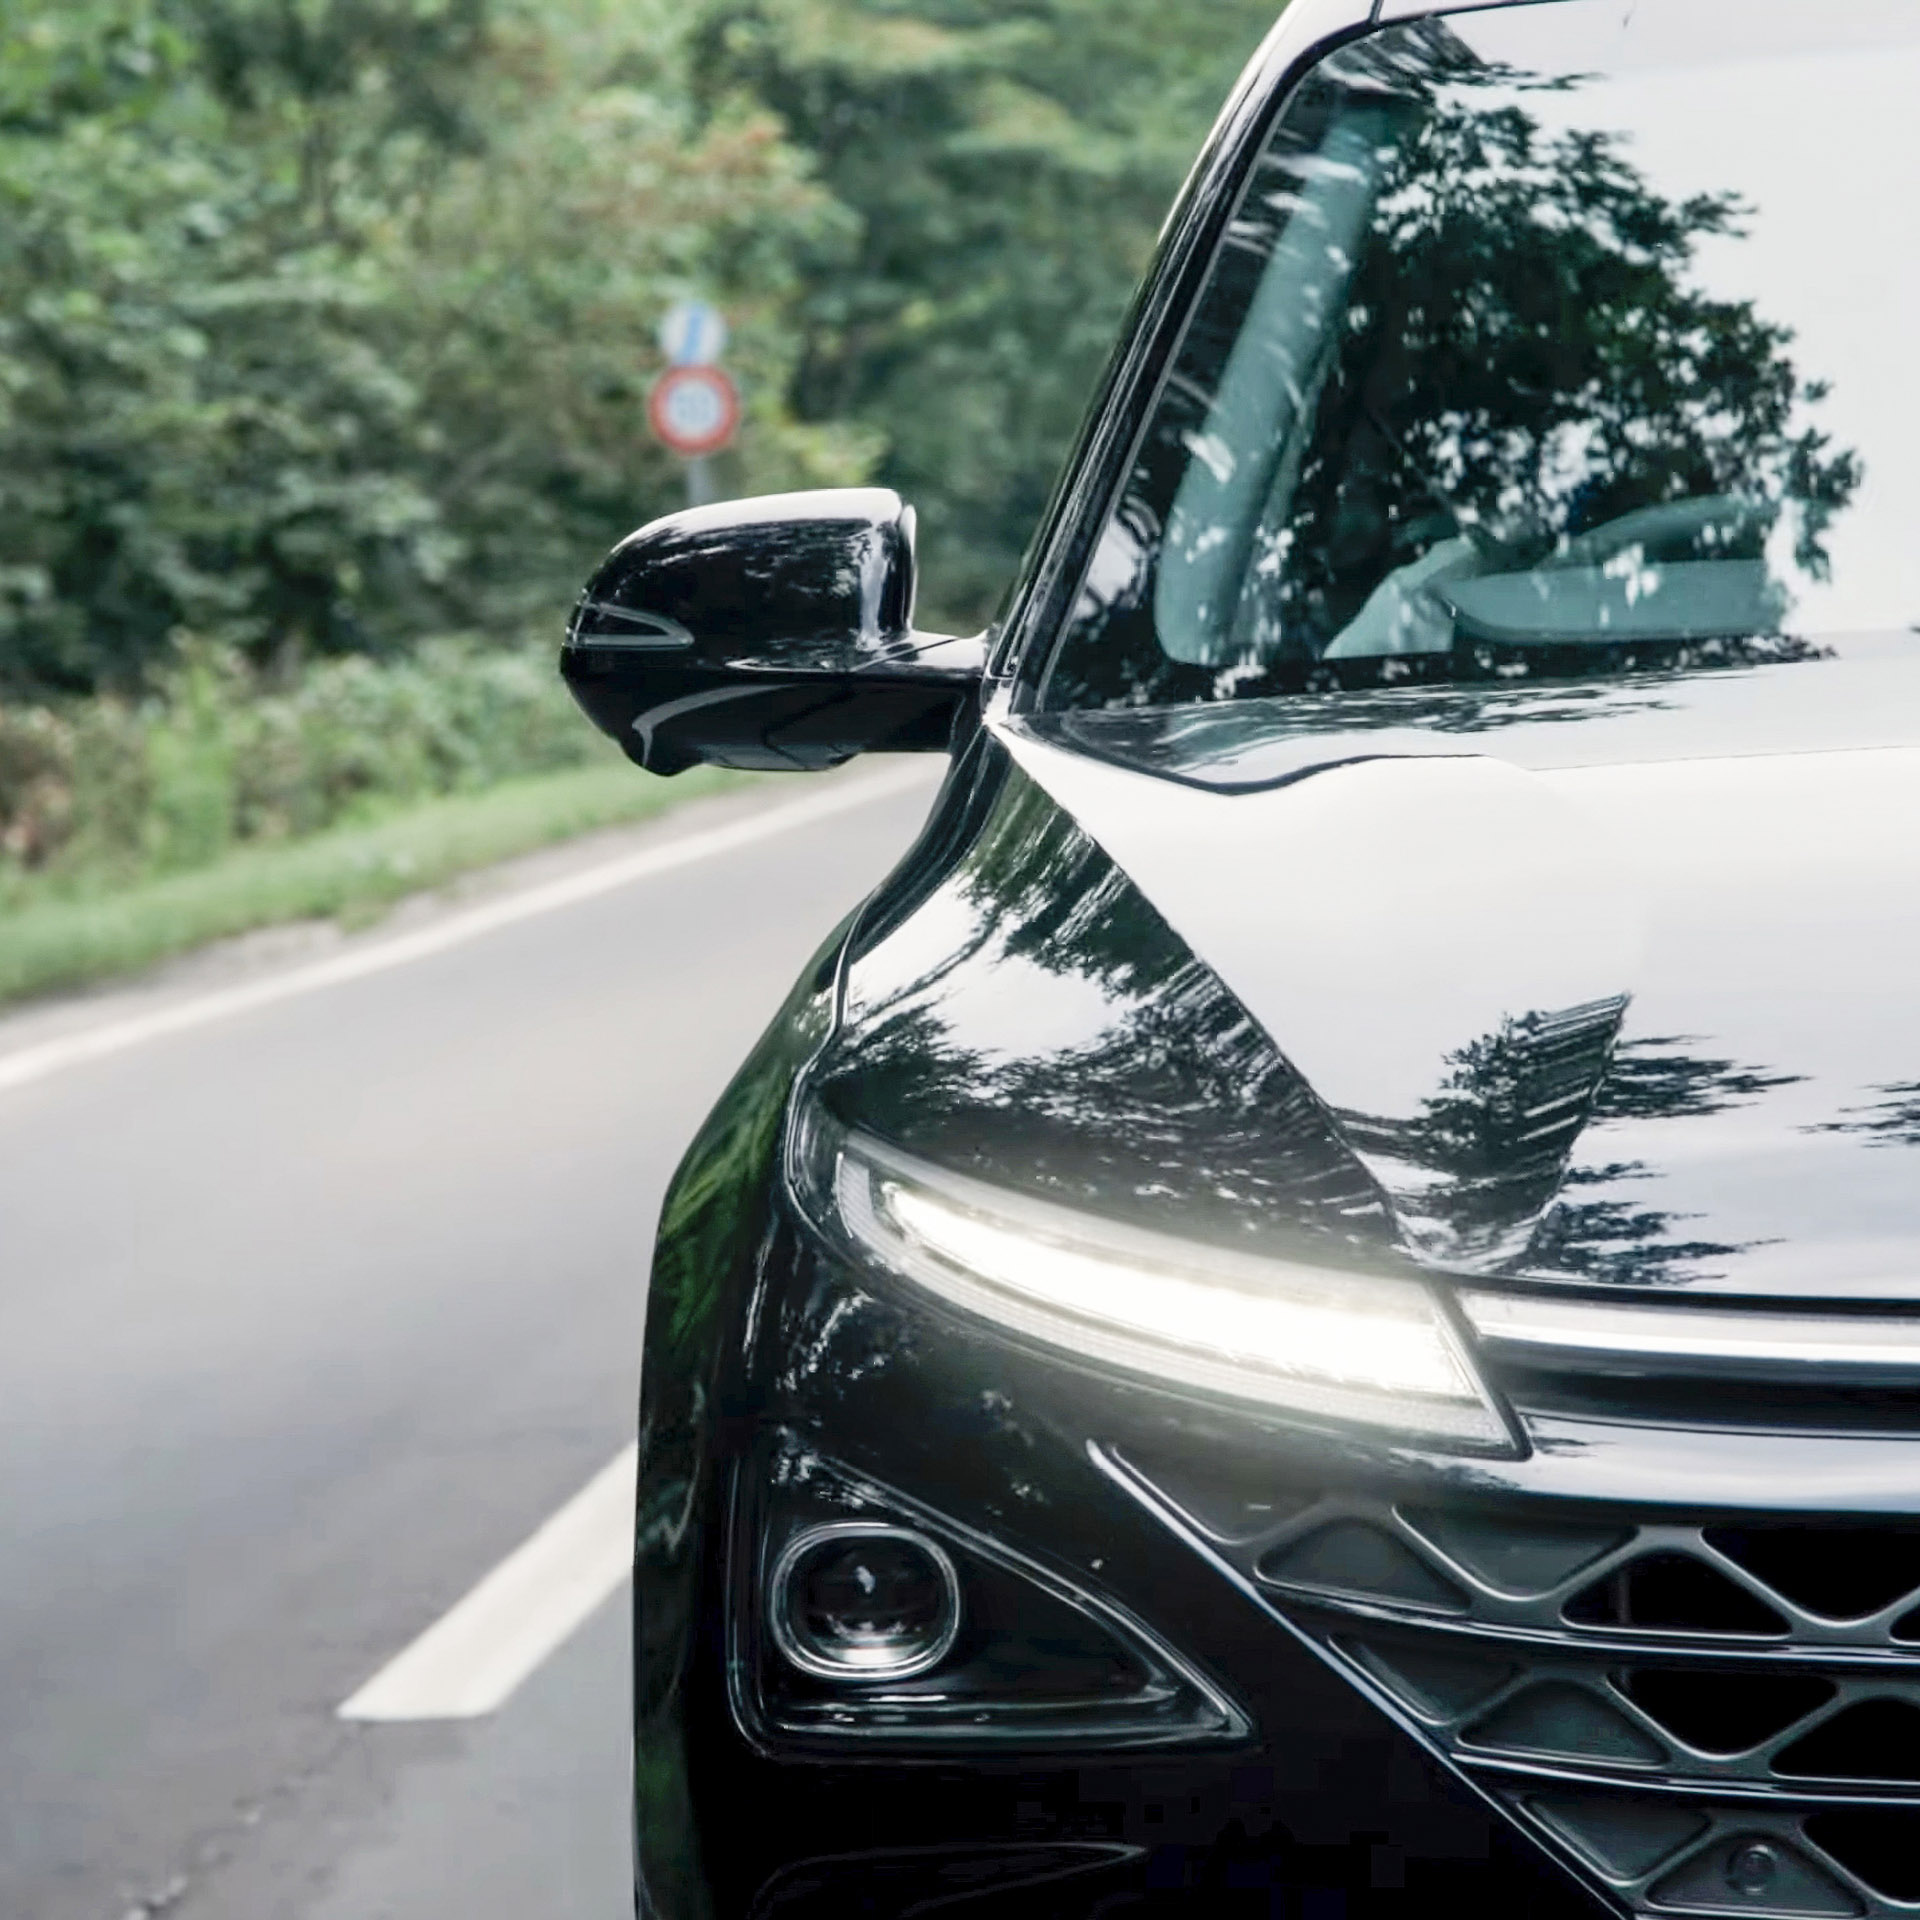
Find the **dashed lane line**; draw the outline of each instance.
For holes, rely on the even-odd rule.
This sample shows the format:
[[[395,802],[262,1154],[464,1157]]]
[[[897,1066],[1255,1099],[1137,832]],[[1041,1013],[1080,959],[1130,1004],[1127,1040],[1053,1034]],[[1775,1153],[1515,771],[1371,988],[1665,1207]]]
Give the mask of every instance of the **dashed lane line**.
[[[630,1444],[542,1526],[418,1638],[364,1684],[338,1710],[340,1719],[385,1722],[469,1719],[493,1713],[620,1585],[632,1563],[637,1448]]]

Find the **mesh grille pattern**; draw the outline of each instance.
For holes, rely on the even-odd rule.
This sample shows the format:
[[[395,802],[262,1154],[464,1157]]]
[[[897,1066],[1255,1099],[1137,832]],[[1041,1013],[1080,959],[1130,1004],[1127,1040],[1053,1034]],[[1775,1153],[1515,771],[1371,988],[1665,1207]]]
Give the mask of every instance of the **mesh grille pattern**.
[[[1644,1914],[1908,1915],[1920,1908],[1920,1648],[1920,1529],[1791,1524],[1679,1525],[1625,1514],[1588,1525],[1513,1505],[1437,1512],[1344,1494],[1301,1504],[1267,1531],[1226,1550],[1287,1616],[1373,1692],[1387,1696],[1442,1750],[1597,1881]]]

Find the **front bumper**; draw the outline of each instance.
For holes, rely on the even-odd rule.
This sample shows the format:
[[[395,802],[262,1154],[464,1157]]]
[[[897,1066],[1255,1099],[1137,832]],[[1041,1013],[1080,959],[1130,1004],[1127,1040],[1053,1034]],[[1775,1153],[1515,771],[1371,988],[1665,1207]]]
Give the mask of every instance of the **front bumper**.
[[[1446,1457],[1282,1425],[1038,1355],[907,1290],[852,1280],[778,1223],[761,1243],[751,1332],[713,1434],[686,1646],[666,1718],[645,1673],[642,1879],[655,1910],[731,1914],[916,1913],[989,1900],[1035,1914],[1247,1911],[1321,1913],[1912,1915],[1920,1901],[1920,1637],[1920,1445],[1904,1434],[1806,1424],[1779,1432],[1534,1405],[1518,1414],[1529,1444],[1515,1459]],[[849,1515],[920,1530],[954,1558],[972,1625],[950,1660],[907,1687],[878,1688],[798,1676],[767,1634],[769,1568],[794,1529]],[[664,1859],[662,1808],[684,1824]],[[663,1659],[642,1625],[642,1665]]]

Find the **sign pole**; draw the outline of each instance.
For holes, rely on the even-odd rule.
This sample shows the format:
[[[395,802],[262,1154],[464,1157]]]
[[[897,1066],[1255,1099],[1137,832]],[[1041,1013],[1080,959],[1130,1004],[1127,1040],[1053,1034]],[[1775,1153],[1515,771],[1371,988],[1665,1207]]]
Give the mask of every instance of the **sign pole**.
[[[657,339],[669,366],[649,391],[648,414],[656,439],[683,459],[687,507],[710,505],[721,496],[713,456],[731,444],[739,419],[739,397],[732,381],[718,365],[730,333],[723,313],[704,300],[677,300],[662,318]]]

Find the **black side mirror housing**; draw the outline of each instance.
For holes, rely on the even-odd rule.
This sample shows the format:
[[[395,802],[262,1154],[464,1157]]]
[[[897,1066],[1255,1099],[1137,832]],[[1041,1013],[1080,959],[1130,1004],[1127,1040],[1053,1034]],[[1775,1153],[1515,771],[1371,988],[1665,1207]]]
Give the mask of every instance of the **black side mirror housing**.
[[[621,542],[589,583],[574,610],[561,659],[561,672],[586,714],[647,770],[671,775],[699,762],[746,769],[813,770],[835,765],[862,751],[946,750],[961,712],[978,697],[985,641],[915,633],[912,624],[915,572],[912,510],[888,489],[845,489],[767,496],[688,510],[651,522]]]

